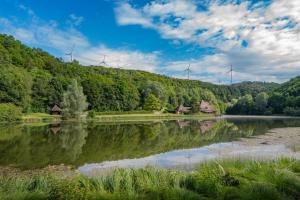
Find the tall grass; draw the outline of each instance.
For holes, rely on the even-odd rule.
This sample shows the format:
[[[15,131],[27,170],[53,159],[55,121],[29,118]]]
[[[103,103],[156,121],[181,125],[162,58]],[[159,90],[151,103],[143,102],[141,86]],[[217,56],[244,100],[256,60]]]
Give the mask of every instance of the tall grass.
[[[95,178],[91,178],[80,176],[62,178],[51,175],[44,175],[31,177],[27,176],[21,177],[0,177],[0,199],[152,199],[239,199],[247,199],[251,200],[268,199],[300,199],[300,161],[285,159],[281,159],[276,161],[260,161],[240,160],[202,163],[194,172],[187,172],[171,170],[151,168],[139,169],[117,169],[103,176]]]

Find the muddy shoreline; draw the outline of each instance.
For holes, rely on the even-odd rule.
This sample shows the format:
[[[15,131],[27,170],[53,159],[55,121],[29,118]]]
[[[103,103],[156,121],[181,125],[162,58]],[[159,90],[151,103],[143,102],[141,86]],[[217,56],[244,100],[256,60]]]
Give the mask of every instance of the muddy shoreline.
[[[280,128],[272,129],[266,133],[266,134],[249,138],[241,138],[239,142],[236,142],[242,145],[250,146],[269,145],[285,145],[287,149],[288,148],[292,150],[294,152],[299,154],[300,152],[300,128],[294,128],[291,127],[287,128]]]

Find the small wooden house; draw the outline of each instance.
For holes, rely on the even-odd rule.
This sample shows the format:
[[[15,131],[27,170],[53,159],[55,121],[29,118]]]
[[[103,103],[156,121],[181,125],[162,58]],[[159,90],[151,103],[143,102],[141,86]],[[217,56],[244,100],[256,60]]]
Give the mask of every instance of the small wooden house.
[[[200,106],[200,112],[207,113],[216,113],[216,111],[213,105],[212,105],[208,102],[202,100]]]
[[[62,111],[60,107],[59,106],[55,104],[51,110],[50,114],[51,112],[51,115],[60,115]]]
[[[182,104],[176,108],[176,114],[182,114],[190,112],[191,107],[184,107]]]

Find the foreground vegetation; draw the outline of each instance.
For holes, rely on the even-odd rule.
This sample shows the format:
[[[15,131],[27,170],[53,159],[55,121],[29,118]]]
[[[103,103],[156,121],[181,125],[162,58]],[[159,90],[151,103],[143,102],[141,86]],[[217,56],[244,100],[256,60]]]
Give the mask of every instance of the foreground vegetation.
[[[152,199],[250,199],[264,199],[268,200],[285,199],[299,199],[300,193],[300,161],[286,159],[282,159],[277,161],[247,161],[243,160],[215,162],[201,164],[198,169],[192,172],[186,172],[170,170],[150,168],[142,169],[117,169],[101,177],[91,178],[76,175],[62,178],[54,175],[20,176],[2,176],[0,179],[0,198],[3,199]]]

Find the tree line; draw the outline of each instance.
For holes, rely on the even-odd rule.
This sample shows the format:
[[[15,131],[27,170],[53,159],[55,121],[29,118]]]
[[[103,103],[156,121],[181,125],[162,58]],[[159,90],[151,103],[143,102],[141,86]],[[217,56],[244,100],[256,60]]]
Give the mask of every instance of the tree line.
[[[253,97],[250,93],[242,97],[237,100],[233,100],[231,104],[227,109],[227,113],[234,114],[245,114],[252,115],[250,114],[267,115],[276,114],[283,115],[281,114],[292,116],[300,116],[300,77],[296,77],[287,82],[283,84],[278,88],[272,91],[268,94],[264,92],[260,93],[256,96]]]

